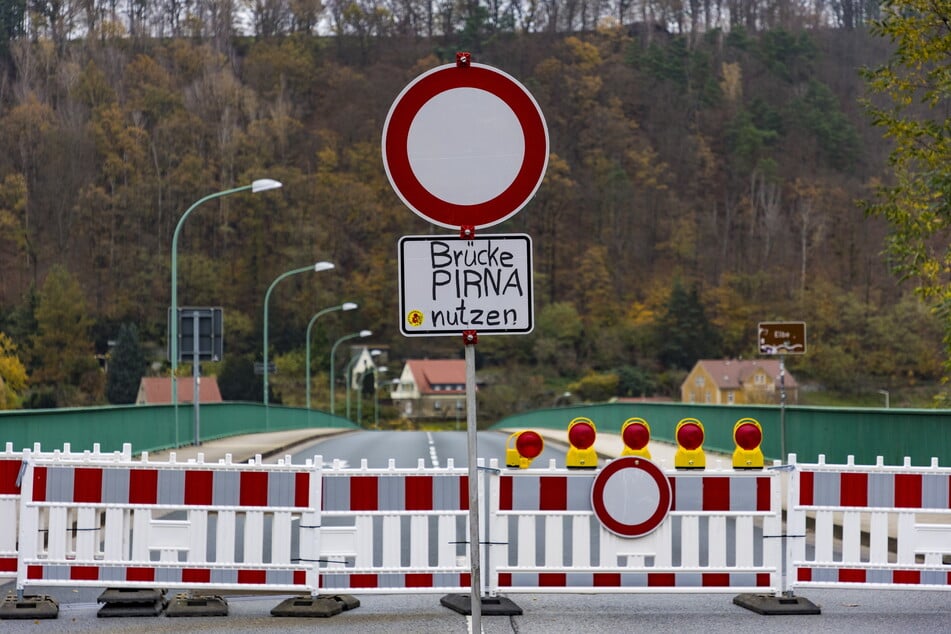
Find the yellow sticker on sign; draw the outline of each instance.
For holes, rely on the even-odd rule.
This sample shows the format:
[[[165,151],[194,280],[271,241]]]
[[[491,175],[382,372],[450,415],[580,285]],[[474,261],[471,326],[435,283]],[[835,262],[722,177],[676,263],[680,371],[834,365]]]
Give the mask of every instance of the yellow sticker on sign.
[[[421,327],[424,322],[424,316],[421,310],[410,310],[407,316],[407,322],[410,326],[415,327]]]

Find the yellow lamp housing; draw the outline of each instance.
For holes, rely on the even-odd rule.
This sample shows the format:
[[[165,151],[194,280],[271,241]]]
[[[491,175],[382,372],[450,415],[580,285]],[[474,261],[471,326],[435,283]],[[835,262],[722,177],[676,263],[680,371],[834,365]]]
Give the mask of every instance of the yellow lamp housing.
[[[508,437],[506,445],[506,466],[510,468],[519,468],[524,469],[529,467],[533,459],[542,453],[544,446],[544,440],[537,432],[526,430],[525,431],[515,432]]]
[[[705,454],[702,447],[705,436],[704,428],[701,422],[694,418],[685,418],[678,422],[675,431],[675,437],[677,441],[678,447],[674,457],[674,466],[678,469],[705,469]]]
[[[566,456],[566,468],[598,468],[598,458],[594,446],[596,435],[596,429],[594,423],[587,417],[578,417],[570,421],[567,432],[570,447]]]
[[[759,422],[752,418],[742,418],[736,422],[733,431],[733,436],[736,446],[733,456],[733,469],[764,469],[764,458],[761,447],[763,437],[762,428]]]
[[[621,453],[622,456],[631,455],[651,459],[651,455],[648,449],[648,444],[650,440],[650,427],[645,419],[633,417],[626,420],[622,425],[621,436],[624,443],[624,448]]]

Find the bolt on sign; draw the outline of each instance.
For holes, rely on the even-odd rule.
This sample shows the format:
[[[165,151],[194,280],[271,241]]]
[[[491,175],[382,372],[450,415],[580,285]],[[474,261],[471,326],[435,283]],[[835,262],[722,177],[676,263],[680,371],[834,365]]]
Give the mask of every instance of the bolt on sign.
[[[806,322],[759,322],[758,327],[758,344],[760,354],[769,355],[802,354],[806,353]]]

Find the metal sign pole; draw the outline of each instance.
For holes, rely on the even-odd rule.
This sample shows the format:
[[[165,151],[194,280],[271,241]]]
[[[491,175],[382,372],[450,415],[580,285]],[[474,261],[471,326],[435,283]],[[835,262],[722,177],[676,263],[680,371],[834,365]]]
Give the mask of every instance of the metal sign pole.
[[[194,442],[195,446],[201,446],[200,433],[200,419],[199,406],[200,400],[199,396],[200,392],[200,351],[199,340],[200,328],[199,324],[200,320],[200,314],[197,310],[192,313],[193,331],[193,394],[194,416]]]
[[[787,459],[786,452],[786,433],[785,410],[786,403],[785,378],[784,355],[779,355],[779,372],[780,394],[780,410],[781,444],[781,461],[785,464]]]
[[[468,331],[463,334],[465,348],[468,463],[469,526],[471,588],[470,593],[471,631],[475,633],[481,632],[481,583],[480,564],[481,560],[479,508],[478,493],[476,388],[475,371],[475,346],[478,337],[474,331]]]

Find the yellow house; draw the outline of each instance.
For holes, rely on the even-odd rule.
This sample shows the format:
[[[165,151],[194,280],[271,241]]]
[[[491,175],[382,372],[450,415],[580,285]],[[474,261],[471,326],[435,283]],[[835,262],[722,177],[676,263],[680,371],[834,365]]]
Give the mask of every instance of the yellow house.
[[[758,359],[756,360],[701,360],[697,362],[681,386],[681,401],[687,403],[714,404],[756,404],[779,403],[781,394],[780,377],[780,361],[775,359]],[[787,403],[796,403],[798,399],[798,385],[795,378],[786,370],[782,382],[782,388],[785,392]]]

